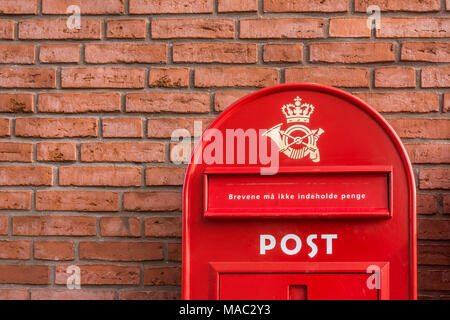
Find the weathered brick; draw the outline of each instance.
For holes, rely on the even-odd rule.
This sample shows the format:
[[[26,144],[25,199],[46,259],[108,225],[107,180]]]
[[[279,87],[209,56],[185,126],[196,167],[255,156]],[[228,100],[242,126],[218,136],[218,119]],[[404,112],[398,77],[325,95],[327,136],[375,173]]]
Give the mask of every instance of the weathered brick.
[[[144,269],[144,284],[147,285],[157,286],[174,285],[181,285],[181,268],[176,266],[159,267],[161,266],[156,267],[152,266],[153,267],[148,267]]]
[[[125,291],[119,291],[119,300],[177,300],[181,299],[181,294],[179,291],[171,290],[152,290],[142,291],[129,290]]]
[[[35,45],[24,44],[2,43],[0,46],[0,63],[9,64],[34,64],[36,59],[35,54]]]
[[[86,44],[85,49],[85,62],[88,63],[167,63],[167,44],[145,44],[123,43],[103,43],[101,44]]]
[[[195,148],[195,143],[180,141],[182,142],[170,143],[169,149],[170,155],[170,161],[174,163],[185,164],[189,163],[191,159],[192,153]]]
[[[420,169],[419,180],[419,189],[450,189],[450,169],[446,168],[424,168]]]
[[[443,144],[439,143],[430,143],[428,144],[404,144],[407,150],[412,163],[450,163],[450,143]]]
[[[215,111],[222,111],[227,107],[239,99],[251,93],[251,91],[217,91],[214,96],[214,107]]]
[[[0,161],[11,162],[32,162],[32,158],[33,146],[31,143],[27,143],[5,142],[0,142]]]
[[[30,191],[5,191],[1,190],[0,193],[0,210],[31,210],[32,192]]]
[[[256,44],[238,43],[182,43],[182,44],[173,44],[173,61],[177,63],[179,62],[188,63],[253,63],[257,63],[257,49]]]
[[[374,73],[375,77],[375,87],[385,87],[396,88],[415,87],[416,83],[415,74],[416,72],[414,68],[404,67],[383,67],[381,68],[377,68]]]
[[[12,135],[11,134],[11,121],[10,119],[0,118],[0,137],[4,137]]]
[[[425,88],[433,88],[437,87],[446,88],[450,87],[450,67],[427,67],[422,69],[422,73],[421,86]]]
[[[105,241],[101,242],[93,241],[87,242],[80,242],[80,246],[79,251],[80,259],[89,260],[121,261],[140,261],[163,260],[163,246],[161,242],[145,242],[141,241],[137,242],[113,242]]]
[[[100,228],[101,236],[106,237],[141,237],[141,222],[139,218],[131,217],[101,217],[100,220]]]
[[[418,219],[418,239],[429,240],[450,240],[450,220],[438,219]]]
[[[81,281],[83,285],[137,285],[140,281],[140,266],[109,265],[99,264],[91,264],[89,265],[79,265],[81,273]],[[65,285],[70,274],[66,273],[67,268],[71,265],[57,265],[55,272],[55,283]]]
[[[209,39],[228,38],[233,38],[235,34],[235,24],[233,19],[219,19],[197,18],[192,18],[190,19],[156,19],[152,20],[151,29],[152,39],[159,39],[184,38],[205,38]]]
[[[88,167],[84,166],[78,167],[71,166],[69,167],[59,167],[59,184],[63,186],[123,186],[121,187],[129,186],[140,186],[142,178],[142,168],[107,166],[100,166]]]
[[[439,95],[435,93],[419,92],[410,92],[389,91],[385,92],[355,92],[352,94],[363,100],[380,112],[417,112],[424,113],[428,112],[439,111]]]
[[[366,12],[367,8],[371,5],[375,5],[379,7],[381,11],[404,11],[421,12],[440,11],[440,0],[397,0],[393,1],[377,0],[355,0],[355,12]]]
[[[93,290],[89,289],[67,290],[43,289],[34,289],[36,290],[31,290],[30,297],[31,300],[115,300],[115,290]]]
[[[406,61],[413,61],[436,62],[450,62],[450,46],[448,42],[406,42],[402,44],[401,53],[401,60]]]
[[[147,134],[148,137],[162,138],[171,137],[174,131],[178,129],[183,129],[187,130],[193,137],[195,133],[198,136],[202,134],[203,132],[212,121],[212,118],[149,118],[147,124],[148,131]],[[193,127],[198,126],[197,130]]]
[[[31,258],[31,240],[19,240],[15,241],[9,240],[0,240],[0,259],[10,259],[23,260],[27,260]]]
[[[2,93],[0,96],[0,112],[11,112],[15,113],[28,112],[34,112],[34,101],[33,94],[29,93]]]
[[[299,0],[282,1],[276,0],[264,0],[264,12],[344,12],[348,10],[348,5],[347,1],[343,0],[311,0],[307,1]]]
[[[394,129],[400,137],[405,138],[418,138],[441,139],[450,139],[450,119],[410,119],[388,119],[389,122]]]
[[[218,12],[246,12],[257,11],[258,7],[258,0],[219,0],[218,3]]]
[[[329,24],[329,36],[332,37],[370,37],[371,33],[371,29],[367,25],[368,18],[331,18]]]
[[[213,9],[213,0],[167,0],[163,1],[155,0],[130,0],[129,9],[131,14],[165,14],[188,13],[212,13]]]
[[[27,300],[28,296],[28,290],[24,289],[0,289],[0,300]]]
[[[36,194],[36,210],[43,211],[117,211],[119,208],[118,202],[119,195],[117,192],[99,191],[70,191],[38,191]],[[90,234],[95,234],[95,218],[92,227],[89,223],[90,232]]]
[[[7,216],[0,216],[0,235],[7,235],[9,230],[9,217]]]
[[[172,211],[181,210],[181,196],[180,192],[170,191],[153,191],[149,192],[124,192],[124,209],[127,211]]]
[[[13,224],[13,235],[26,236],[88,236],[96,234],[96,221],[95,217],[69,216],[12,216]]]
[[[63,68],[61,72],[61,83],[63,88],[144,88],[145,84],[145,69],[125,68],[115,68],[107,67],[103,68],[97,67],[95,68]]]
[[[182,233],[182,221],[180,217],[154,217],[146,219],[145,224],[145,236],[150,237],[181,237]]]
[[[43,63],[78,63],[80,59],[80,44],[41,44],[40,49],[39,60]]]
[[[116,112],[121,110],[121,95],[117,92],[60,92],[56,93],[50,92],[38,94],[38,112],[65,113],[74,113],[97,112]]]
[[[0,3],[0,12],[3,14],[21,15],[28,14],[37,14],[38,0],[2,0]]]
[[[259,18],[253,19],[240,19],[240,38],[247,39],[261,39],[265,38],[278,39],[283,39],[288,38],[292,39],[299,38],[323,38],[325,35],[325,23],[323,19],[317,18]]]
[[[170,242],[172,243],[168,243],[168,260],[171,261],[181,262],[182,260],[182,248],[181,243],[176,243]]]
[[[103,118],[102,123],[103,128],[102,132],[104,137],[111,138],[115,137],[130,138],[134,137],[139,138],[143,136],[143,131],[142,122],[141,118]]]
[[[128,19],[126,20],[108,20],[106,26],[106,34],[107,38],[111,38],[118,39],[122,38],[131,39],[145,39],[147,32],[147,21],[143,19]]]
[[[238,67],[217,67],[205,68],[199,67],[201,68],[196,68],[194,80],[196,87],[233,87],[237,86],[248,87],[264,87],[277,84],[278,82],[278,70],[269,68]]]
[[[165,162],[164,150],[165,146],[164,143],[152,142],[133,143],[131,142],[113,142],[109,143],[95,142],[90,143],[81,143],[81,160],[84,162]]]
[[[188,112],[203,113],[209,112],[210,108],[210,97],[208,93],[186,92],[177,92],[154,92],[132,93],[128,93],[126,97],[126,112],[173,112],[184,113]]]
[[[417,278],[418,286],[418,290],[450,290],[450,270],[426,270],[419,270]]]
[[[450,194],[444,194],[443,197],[443,204],[442,209],[444,214],[450,214]]]
[[[104,0],[100,1],[82,0],[42,0],[42,12],[45,14],[67,14],[67,8],[72,5],[76,5],[80,7],[81,15],[100,14],[119,14],[123,13],[124,9],[124,0]]]
[[[442,245],[438,244],[420,244],[417,246],[418,252],[418,263],[421,265],[450,265],[450,245],[446,244]]]
[[[280,44],[273,43],[264,45],[263,58],[264,62],[286,63],[293,62],[301,62],[303,59],[303,44]]]
[[[56,69],[34,68],[0,68],[0,88],[56,88]]]
[[[374,43],[326,43],[314,43],[310,44],[310,62],[317,62],[342,63],[363,63],[386,62],[392,62],[395,60],[394,51],[394,43],[384,43],[380,42]]]
[[[438,209],[437,206],[437,196],[433,194],[424,194],[420,193],[418,194],[417,195],[417,213],[420,214],[432,214],[436,213]]]
[[[60,241],[38,240],[34,240],[34,258],[42,260],[55,260],[60,261],[73,260],[75,256],[74,249],[75,251],[74,243],[71,241]]]
[[[49,266],[39,265],[0,265],[0,283],[5,284],[30,284],[35,285],[44,284],[49,284],[49,275],[50,273]]]
[[[11,40],[15,39],[14,38],[15,28],[15,21],[9,20],[0,20],[0,39]]]
[[[53,162],[66,161],[76,161],[77,156],[76,155],[76,143],[72,142],[65,142],[61,143],[53,142],[41,142],[36,144],[37,161],[49,161]]]
[[[150,167],[146,168],[145,175],[146,185],[182,185],[184,181],[185,172],[185,168],[171,167]]]
[[[286,82],[311,82],[323,84],[331,86],[342,87],[369,87],[369,69],[365,68],[339,67],[307,67],[303,68],[286,68]]]
[[[402,17],[394,17],[392,18],[381,18],[381,28],[376,30],[376,36],[383,38],[399,38],[404,37],[415,38],[420,37],[433,38],[450,37],[450,18],[425,17],[427,18],[417,17],[406,18]]]
[[[34,166],[0,166],[0,185],[7,186],[18,186],[22,185],[41,186],[45,185],[50,187],[53,183],[53,172],[52,168],[48,167]]]
[[[189,87],[189,78],[190,70],[187,68],[151,68],[149,72],[149,87]]]
[[[444,98],[443,108],[443,112],[446,112],[450,111],[450,94],[445,93],[443,98]]]
[[[98,134],[98,119],[92,118],[17,118],[16,123],[15,132],[16,136],[25,137],[54,138],[77,137],[96,137]]]
[[[101,39],[102,29],[102,22],[99,20],[91,20],[83,19],[81,22],[81,29],[69,29],[66,23],[68,19],[60,18],[56,19],[23,20],[18,23],[19,33],[19,39],[30,39],[41,40],[39,39],[58,40],[73,39],[77,40],[92,39]]]

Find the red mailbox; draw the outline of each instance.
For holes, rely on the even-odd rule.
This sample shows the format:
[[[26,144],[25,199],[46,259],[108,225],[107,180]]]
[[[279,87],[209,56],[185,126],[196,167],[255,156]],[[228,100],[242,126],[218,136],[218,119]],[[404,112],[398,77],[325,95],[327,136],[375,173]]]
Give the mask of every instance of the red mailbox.
[[[407,154],[399,138],[383,117],[367,104],[346,92],[330,87],[314,84],[299,83],[278,85],[260,90],[237,101],[223,112],[204,133],[193,154],[185,177],[183,211],[183,299],[416,299],[416,224],[414,175]]]

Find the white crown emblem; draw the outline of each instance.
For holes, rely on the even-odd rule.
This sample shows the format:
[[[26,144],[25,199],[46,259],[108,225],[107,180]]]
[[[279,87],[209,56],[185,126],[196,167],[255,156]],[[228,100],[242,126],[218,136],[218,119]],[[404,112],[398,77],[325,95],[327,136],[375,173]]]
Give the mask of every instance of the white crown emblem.
[[[314,105],[307,103],[302,103],[302,99],[298,96],[294,99],[295,103],[293,104],[291,103],[283,105],[281,108],[287,119],[287,123],[296,122],[302,122],[309,123],[310,117],[314,110]]]

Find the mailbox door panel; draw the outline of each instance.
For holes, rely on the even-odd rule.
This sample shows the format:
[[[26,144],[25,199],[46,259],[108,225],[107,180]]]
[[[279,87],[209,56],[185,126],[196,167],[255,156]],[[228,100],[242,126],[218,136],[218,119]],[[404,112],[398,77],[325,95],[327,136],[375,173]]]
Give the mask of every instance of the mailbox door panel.
[[[369,274],[250,274],[220,274],[219,299],[224,300],[232,299],[243,300],[336,300],[376,300],[380,297],[377,288],[369,289],[367,282]]]

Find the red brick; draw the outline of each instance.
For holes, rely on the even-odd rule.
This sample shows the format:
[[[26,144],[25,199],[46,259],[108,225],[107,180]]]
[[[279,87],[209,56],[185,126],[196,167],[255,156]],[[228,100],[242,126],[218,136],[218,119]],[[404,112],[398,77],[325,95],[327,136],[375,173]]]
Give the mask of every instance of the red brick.
[[[256,0],[219,0],[218,3],[218,12],[244,12],[257,11],[258,7],[258,1]]]
[[[154,142],[144,142],[140,143],[124,142],[113,142],[109,143],[95,142],[81,143],[81,160],[84,162],[164,162],[165,158],[164,151],[165,147],[164,143]]]
[[[449,214],[450,212],[450,194],[444,194],[443,197],[443,213],[445,214]]]
[[[422,73],[421,86],[425,88],[438,88],[436,87],[446,88],[450,87],[450,67],[427,67],[422,69]]]
[[[171,137],[173,132],[178,129],[184,129],[190,132],[191,137],[195,135],[200,136],[212,121],[214,118],[149,118],[147,124],[148,129],[147,136],[157,138],[166,138]],[[197,122],[198,129],[196,129],[200,132],[193,132],[195,131],[194,127]]]
[[[47,14],[67,14],[67,8],[72,5],[76,5],[80,7],[81,11],[81,15],[100,14],[120,14],[124,12],[124,0],[104,0],[100,1],[84,0],[42,0],[42,13]]]
[[[34,112],[34,101],[33,94],[27,93],[2,93],[0,96],[0,112],[11,112],[15,113],[26,112]]]
[[[104,43],[102,44],[86,44],[85,49],[85,62],[88,63],[167,63],[167,44],[143,44],[121,43]]]
[[[435,93],[419,92],[409,92],[388,91],[384,92],[355,92],[352,94],[363,100],[380,112],[417,112],[424,113],[428,112],[439,111],[439,95]]]
[[[79,137],[96,137],[98,134],[98,119],[92,118],[17,118],[16,123],[15,132],[16,136],[25,137],[54,138]]]
[[[113,38],[118,39],[122,38],[131,39],[145,39],[147,32],[147,21],[142,19],[129,19],[125,20],[111,20],[107,21],[106,28],[106,34],[107,38]]]
[[[210,98],[209,93],[187,92],[172,91],[174,92],[152,92],[128,93],[126,97],[126,112],[149,112],[153,113],[164,112],[187,113],[187,112],[202,113],[208,113],[210,109]]]
[[[80,44],[41,44],[40,49],[39,60],[43,63],[78,63],[80,59]]]
[[[394,129],[400,137],[405,138],[418,138],[441,139],[450,139],[450,119],[388,119],[389,122]]]
[[[182,221],[180,217],[154,217],[146,219],[145,224],[145,236],[150,237],[181,237],[182,233]]]
[[[53,183],[53,172],[52,168],[48,167],[34,166],[35,167],[27,166],[0,166],[0,185],[5,186],[18,186],[23,185],[40,186],[44,185],[51,186]]]
[[[27,143],[5,142],[0,142],[0,161],[11,162],[32,162],[32,158],[33,146],[31,143]]]
[[[314,43],[310,44],[310,61],[315,62],[344,63],[362,63],[385,62],[392,62],[395,60],[394,53],[394,47],[393,43],[384,43],[379,42],[375,43]]]
[[[119,210],[118,203],[119,194],[117,192],[99,191],[74,191],[38,191],[36,194],[36,209],[40,211],[115,211]],[[95,233],[95,225],[93,225],[94,229],[94,235]]]
[[[20,240],[16,241],[6,240],[0,240],[0,259],[10,259],[23,260],[27,260],[31,258],[31,240]]]
[[[401,55],[401,60],[406,61],[413,61],[436,62],[450,62],[450,47],[448,42],[407,42],[402,44]]]
[[[96,234],[96,217],[70,216],[12,216],[13,224],[13,235],[26,236],[90,236]]]
[[[49,142],[41,142],[37,144],[36,148],[37,158],[38,161],[49,161],[53,162],[66,161],[76,161],[77,156],[76,155],[76,143],[72,142],[63,143]]]
[[[128,290],[126,291],[119,291],[119,300],[181,300],[181,295],[179,291],[158,290],[148,291],[135,291]]]
[[[379,7],[381,11],[404,11],[419,12],[440,11],[440,0],[397,0],[393,1],[379,0],[355,0],[355,12],[366,12],[367,8],[371,5],[375,5]]]
[[[264,0],[264,12],[344,12],[348,10],[348,5],[347,1],[343,0],[311,0],[307,1],[299,0],[282,1],[276,0]]]
[[[38,240],[34,240],[34,258],[44,260],[56,260],[60,261],[69,260],[73,260],[75,256],[74,249],[75,251],[74,243],[71,241],[58,241]]]
[[[425,240],[450,240],[450,220],[438,219],[418,219],[418,239]]]
[[[145,173],[146,185],[150,186],[155,185],[182,185],[184,181],[185,172],[185,168],[171,167],[151,167],[146,169]]]
[[[412,88],[416,86],[415,72],[416,72],[414,68],[404,67],[383,67],[375,69],[375,87],[382,87],[399,88],[412,87]]]
[[[81,259],[94,260],[117,261],[140,261],[163,260],[163,250],[162,243],[158,242],[109,242],[105,241],[99,242],[89,241],[91,242],[80,242],[79,254]]]
[[[149,72],[149,87],[189,87],[189,78],[190,70],[187,68],[151,68]]]
[[[159,267],[155,267],[151,266],[153,267],[148,267],[144,269],[144,284],[147,285],[157,286],[176,285],[181,285],[181,268],[175,266]]]
[[[142,168],[126,167],[101,166],[88,167],[84,166],[80,167],[59,167],[59,185],[64,186],[123,186],[121,187],[130,186],[140,186],[142,178]]]
[[[342,87],[369,87],[369,69],[365,68],[339,67],[307,67],[305,68],[286,68],[286,82],[311,82],[323,84],[331,86]]]
[[[61,83],[63,88],[144,88],[145,84],[145,69],[125,68],[115,68],[107,67],[103,68],[99,67],[93,68],[63,68],[61,72]]]
[[[121,110],[121,95],[117,92],[64,92],[52,93],[48,92],[39,94],[38,101],[38,106],[39,112],[70,113],[101,112],[116,112]]]
[[[169,149],[170,155],[170,161],[177,164],[185,164],[189,163],[192,155],[192,153],[195,148],[195,144],[190,142],[180,142],[178,143],[170,143]]]
[[[237,86],[248,87],[264,87],[277,84],[278,82],[278,70],[274,69],[266,68],[240,67],[214,67],[210,68],[196,68],[195,73],[195,87],[233,87]]]
[[[9,230],[9,217],[7,216],[0,216],[0,235],[7,235]]]
[[[87,290],[89,289],[69,290],[39,289],[37,290],[31,290],[31,300],[114,300],[115,296],[115,290]]]
[[[256,44],[236,43],[182,43],[173,45],[173,61],[176,63],[180,62],[187,63],[257,63],[257,49]]]
[[[139,218],[131,217],[101,217],[100,220],[100,228],[101,236],[106,237],[141,237],[141,222]]]
[[[15,39],[14,38],[15,30],[15,21],[9,20],[0,20],[0,39],[11,40]]]
[[[173,191],[152,191],[148,192],[124,192],[124,209],[127,211],[174,211],[181,210],[182,203],[181,198],[181,193]]]
[[[56,69],[32,68],[0,68],[0,88],[56,88]]]
[[[227,107],[239,99],[251,93],[251,91],[217,91],[214,96],[214,107],[215,111],[222,111]]]
[[[419,17],[409,18],[397,17],[393,18],[381,18],[381,28],[376,30],[376,36],[383,38],[392,38],[407,37],[411,38],[424,37],[431,38],[450,37],[450,18],[426,17],[425,18]]]
[[[0,137],[4,137],[12,135],[11,134],[11,123],[10,119],[8,119],[0,118]]]
[[[92,39],[101,39],[102,29],[102,22],[99,20],[89,20],[83,19],[81,22],[81,29],[69,29],[67,26],[67,18],[60,18],[58,19],[52,19],[26,20],[20,21],[18,25],[19,31],[19,39],[34,39],[38,40],[42,39],[55,40],[62,40],[73,39],[77,40]]]
[[[407,150],[412,163],[450,163],[450,144],[443,144],[433,143],[431,144],[404,144]]]
[[[130,0],[129,9],[131,14],[165,14],[188,13],[212,13],[213,9],[213,0],[167,0],[163,1],[155,0]]]
[[[301,38],[323,38],[325,34],[325,23],[323,19],[315,18],[259,18],[253,19],[240,19],[240,38],[247,39],[262,39],[266,38],[279,39],[283,39],[288,38],[292,39]]]
[[[102,130],[103,136],[108,138],[117,137],[130,138],[137,137],[139,138],[143,136],[143,131],[142,122],[141,118],[103,118],[102,123],[103,128]]]
[[[450,169],[446,168],[424,168],[420,169],[419,180],[419,189],[450,189]]]
[[[35,64],[35,45],[23,44],[4,43],[0,45],[0,63],[9,64]]]
[[[90,265],[79,265],[81,273],[81,281],[82,285],[137,285],[140,281],[140,266],[111,265],[94,264]],[[70,275],[65,272],[70,265],[57,265],[55,272],[55,284],[67,284],[67,279]]]
[[[5,284],[31,284],[33,285],[44,284],[42,285],[49,284],[49,266],[37,265],[0,265],[0,283]]]
[[[274,43],[270,44],[264,44],[263,61],[266,62],[284,63],[295,62],[301,62],[303,59],[303,44],[279,44]]]
[[[181,262],[182,260],[182,248],[181,243],[168,243],[168,260],[170,261]]]
[[[418,280],[417,278],[418,285],[418,290],[427,290],[431,291],[442,290],[450,290],[450,270],[418,270]]]
[[[329,25],[329,37],[370,37],[371,33],[371,29],[367,27],[367,23],[368,19],[366,18],[331,18]]]
[[[32,192],[30,191],[5,191],[1,190],[0,193],[0,210],[31,210]]]
[[[447,112],[450,111],[450,94],[444,94],[443,100],[444,98],[443,107],[443,112]]]
[[[0,289],[0,300],[27,300],[28,298],[28,290],[22,289]]]
[[[16,15],[31,14],[35,14],[37,13],[38,1],[36,0],[2,0],[0,3],[0,12],[3,14],[12,14]]]
[[[436,244],[419,244],[417,248],[418,250],[418,263],[421,265],[450,265],[450,245],[446,244],[442,245]]]
[[[189,38],[206,38],[210,39],[229,38],[234,38],[235,32],[235,22],[231,19],[218,19],[196,18],[191,18],[189,19],[156,19],[152,20],[151,29],[153,39]]]

